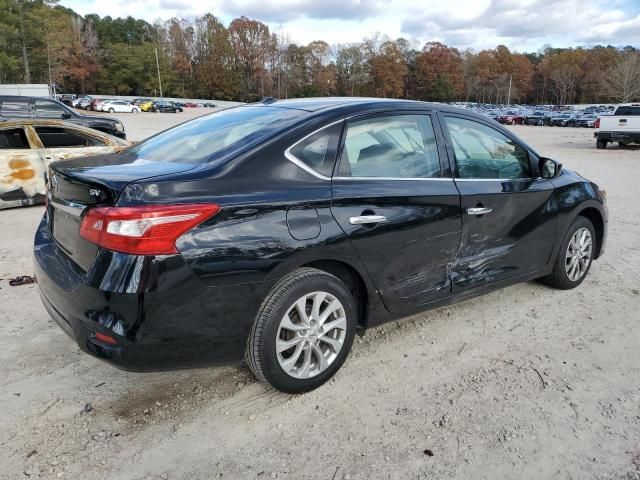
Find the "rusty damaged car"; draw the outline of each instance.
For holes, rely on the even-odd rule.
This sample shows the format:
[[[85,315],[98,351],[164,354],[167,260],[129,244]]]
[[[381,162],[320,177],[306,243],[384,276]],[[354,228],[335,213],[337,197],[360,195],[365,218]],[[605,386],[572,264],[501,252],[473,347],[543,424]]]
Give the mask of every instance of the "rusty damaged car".
[[[44,203],[46,188],[44,174],[51,162],[79,157],[92,156],[117,152],[129,145],[129,142],[99,131],[57,120],[46,120],[27,119],[21,120],[0,122],[0,209],[39,204]]]

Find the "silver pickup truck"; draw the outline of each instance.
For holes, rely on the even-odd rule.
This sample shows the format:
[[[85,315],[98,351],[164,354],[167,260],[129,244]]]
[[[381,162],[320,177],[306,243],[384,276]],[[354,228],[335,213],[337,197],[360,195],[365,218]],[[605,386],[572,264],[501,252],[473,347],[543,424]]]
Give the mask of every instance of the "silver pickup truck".
[[[609,142],[617,142],[622,146],[632,143],[640,143],[640,103],[634,103],[632,104],[623,104],[619,105],[612,116],[603,116],[598,118],[595,123],[595,129],[596,147],[604,150]]]

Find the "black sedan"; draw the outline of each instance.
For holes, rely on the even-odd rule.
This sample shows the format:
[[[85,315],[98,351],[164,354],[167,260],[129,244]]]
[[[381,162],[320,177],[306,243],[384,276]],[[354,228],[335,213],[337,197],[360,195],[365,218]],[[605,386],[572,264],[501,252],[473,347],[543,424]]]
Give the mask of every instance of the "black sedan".
[[[551,126],[572,127],[576,127],[577,117],[574,113],[564,113],[555,116],[551,118],[550,123]]]
[[[174,113],[183,112],[183,108],[180,106],[172,102],[158,101],[159,102],[154,102],[150,110],[153,112],[168,113]]]
[[[0,96],[0,116],[9,119],[17,119],[30,118],[60,120],[64,120],[71,123],[101,131],[120,138],[125,139],[126,137],[124,127],[121,121],[117,119],[104,116],[84,115],[56,100],[45,98],[21,96]]]
[[[245,359],[257,377],[286,392],[301,392],[316,388],[336,373],[347,357],[356,331],[533,278],[560,289],[574,288],[584,280],[594,260],[603,254],[607,228],[606,194],[593,183],[538,153],[508,130],[483,116],[445,105],[393,100],[324,98],[265,102],[237,107],[194,119],[114,154],[53,163],[48,173],[48,207],[34,239],[35,269],[43,303],[53,318],[85,351],[122,368],[139,371],[241,362]]]

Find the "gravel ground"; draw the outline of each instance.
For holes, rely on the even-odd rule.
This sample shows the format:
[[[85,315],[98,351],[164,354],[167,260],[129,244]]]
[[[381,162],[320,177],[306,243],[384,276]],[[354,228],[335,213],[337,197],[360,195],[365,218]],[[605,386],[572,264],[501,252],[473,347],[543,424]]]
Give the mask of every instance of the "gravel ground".
[[[282,395],[255,381],[243,366],[144,374],[121,372],[82,353],[46,315],[34,286],[9,287],[7,278],[31,272],[31,242],[42,207],[3,210],[0,242],[0,478],[144,479],[278,478],[291,479],[550,479],[640,479],[640,274],[640,150],[618,149],[596,150],[591,130],[515,126],[515,130],[541,153],[557,159],[600,184],[608,193],[611,218],[607,250],[579,289],[560,292],[531,281],[450,307],[438,309],[371,330],[354,344],[352,353],[336,378],[317,391],[301,396]],[[123,115],[131,139],[139,139],[169,124],[205,112],[197,111],[183,113]]]

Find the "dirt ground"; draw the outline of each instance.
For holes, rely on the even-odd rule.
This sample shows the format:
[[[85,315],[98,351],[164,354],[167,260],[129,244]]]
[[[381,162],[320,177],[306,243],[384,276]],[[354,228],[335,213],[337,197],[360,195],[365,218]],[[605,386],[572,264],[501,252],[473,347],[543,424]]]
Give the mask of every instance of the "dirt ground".
[[[560,292],[531,281],[453,306],[431,311],[371,330],[354,344],[353,352],[334,380],[312,393],[296,397],[278,393],[255,381],[243,366],[148,374],[122,372],[80,352],[42,308],[35,286],[9,287],[7,278],[32,272],[31,240],[43,208],[37,207],[0,211],[0,478],[135,479],[209,479],[213,478],[354,479],[640,479],[640,150],[618,149],[596,150],[591,130],[542,127],[513,127],[540,153],[557,159],[607,189],[610,209],[609,239],[604,257],[596,261],[581,288]],[[131,138],[137,139],[202,111],[175,115],[121,115]]]

